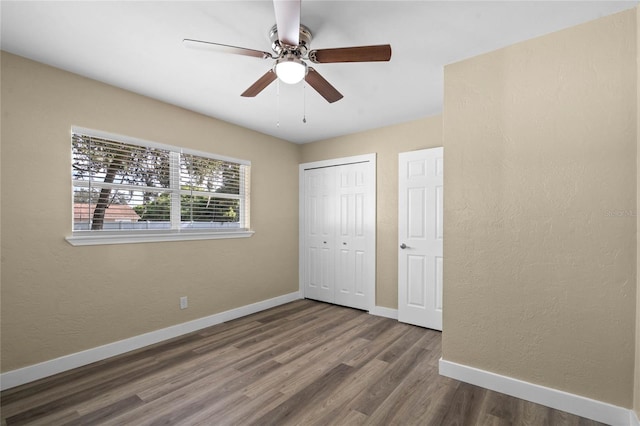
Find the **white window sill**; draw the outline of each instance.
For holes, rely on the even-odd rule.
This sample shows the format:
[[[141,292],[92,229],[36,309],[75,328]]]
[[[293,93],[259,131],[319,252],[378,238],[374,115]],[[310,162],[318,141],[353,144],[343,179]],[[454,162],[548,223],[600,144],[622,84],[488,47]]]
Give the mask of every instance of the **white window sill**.
[[[242,238],[252,237],[254,231],[239,230],[239,231],[193,232],[187,232],[145,233],[141,232],[137,233],[102,233],[90,235],[86,235],[86,233],[79,233],[65,238],[67,242],[74,246],[96,245],[117,244],[141,243],[156,242],[181,241],[219,239]]]

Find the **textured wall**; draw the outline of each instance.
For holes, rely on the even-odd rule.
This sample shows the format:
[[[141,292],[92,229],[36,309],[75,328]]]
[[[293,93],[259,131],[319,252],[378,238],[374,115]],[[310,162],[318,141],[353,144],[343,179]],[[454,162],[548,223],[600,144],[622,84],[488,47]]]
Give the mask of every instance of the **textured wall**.
[[[298,146],[11,55],[3,52],[1,77],[2,147],[1,169],[2,179],[2,283],[1,300],[2,322],[2,370],[7,371],[288,293],[298,290]],[[63,239],[71,232],[70,130],[71,125],[81,126],[244,159],[252,160],[252,228],[257,232],[250,238],[239,239],[73,247]],[[179,310],[179,296],[189,296],[189,309]]]
[[[636,190],[637,204],[636,211],[637,227],[636,231],[637,245],[636,280],[637,278],[636,295],[637,302],[636,305],[636,344],[635,351],[635,383],[634,406],[637,417],[640,418],[640,274],[637,269],[640,268],[640,170],[637,170],[637,181]],[[636,97],[637,105],[636,131],[637,143],[637,159],[636,164],[640,166],[640,70],[636,69],[637,91]],[[640,6],[636,8],[636,55],[637,59],[636,64],[640,64]]]
[[[632,407],[634,359],[636,288],[636,171],[636,69],[635,10],[630,10],[445,67],[443,130],[445,154],[444,320],[443,359],[627,407]]]
[[[442,146],[442,120],[440,115],[406,123],[377,129],[318,142],[302,145],[302,163],[377,152],[377,230],[376,305],[396,309],[397,303],[398,215],[398,153],[413,150]]]

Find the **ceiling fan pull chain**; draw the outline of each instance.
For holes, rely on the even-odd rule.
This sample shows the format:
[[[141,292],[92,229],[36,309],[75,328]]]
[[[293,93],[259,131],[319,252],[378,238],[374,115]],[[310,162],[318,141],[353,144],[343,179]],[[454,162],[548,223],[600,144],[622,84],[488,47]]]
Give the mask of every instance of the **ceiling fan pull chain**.
[[[307,120],[306,119],[306,82],[307,81],[303,80],[303,118],[302,122],[306,124]]]

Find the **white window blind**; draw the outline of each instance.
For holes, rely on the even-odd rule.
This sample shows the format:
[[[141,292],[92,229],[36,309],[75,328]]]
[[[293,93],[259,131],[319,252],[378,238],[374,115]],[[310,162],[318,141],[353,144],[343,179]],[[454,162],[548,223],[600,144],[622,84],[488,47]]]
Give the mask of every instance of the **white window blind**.
[[[85,129],[72,128],[73,236],[104,233],[125,233],[148,232],[162,233],[201,232],[214,233],[219,232],[248,231],[250,226],[249,203],[250,165],[248,161],[232,159],[131,138],[111,135]]]

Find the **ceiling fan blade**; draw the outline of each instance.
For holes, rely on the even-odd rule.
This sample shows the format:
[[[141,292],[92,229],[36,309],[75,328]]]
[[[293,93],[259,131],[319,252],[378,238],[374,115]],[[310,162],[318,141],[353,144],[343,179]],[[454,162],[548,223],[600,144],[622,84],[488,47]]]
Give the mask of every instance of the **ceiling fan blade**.
[[[274,71],[270,69],[262,76],[252,85],[241,94],[241,96],[246,97],[254,97],[257,95],[276,79],[277,77]]]
[[[278,37],[281,44],[293,47],[297,47],[299,43],[300,23],[301,0],[273,0],[275,13],[276,24],[278,32]]]
[[[224,53],[228,53],[255,57],[265,59],[275,59],[270,53],[256,50],[233,46],[210,42],[191,39],[184,39],[183,43],[186,47],[195,48],[199,48]]]
[[[387,44],[385,45],[380,45],[353,47],[311,50],[308,55],[309,59],[315,63],[330,63],[353,62],[362,62],[389,61],[391,57],[391,46]]]
[[[306,82],[311,86],[322,96],[330,103],[335,102],[343,98],[343,95],[339,92],[325,79],[313,68],[309,66],[308,72],[305,78]]]

